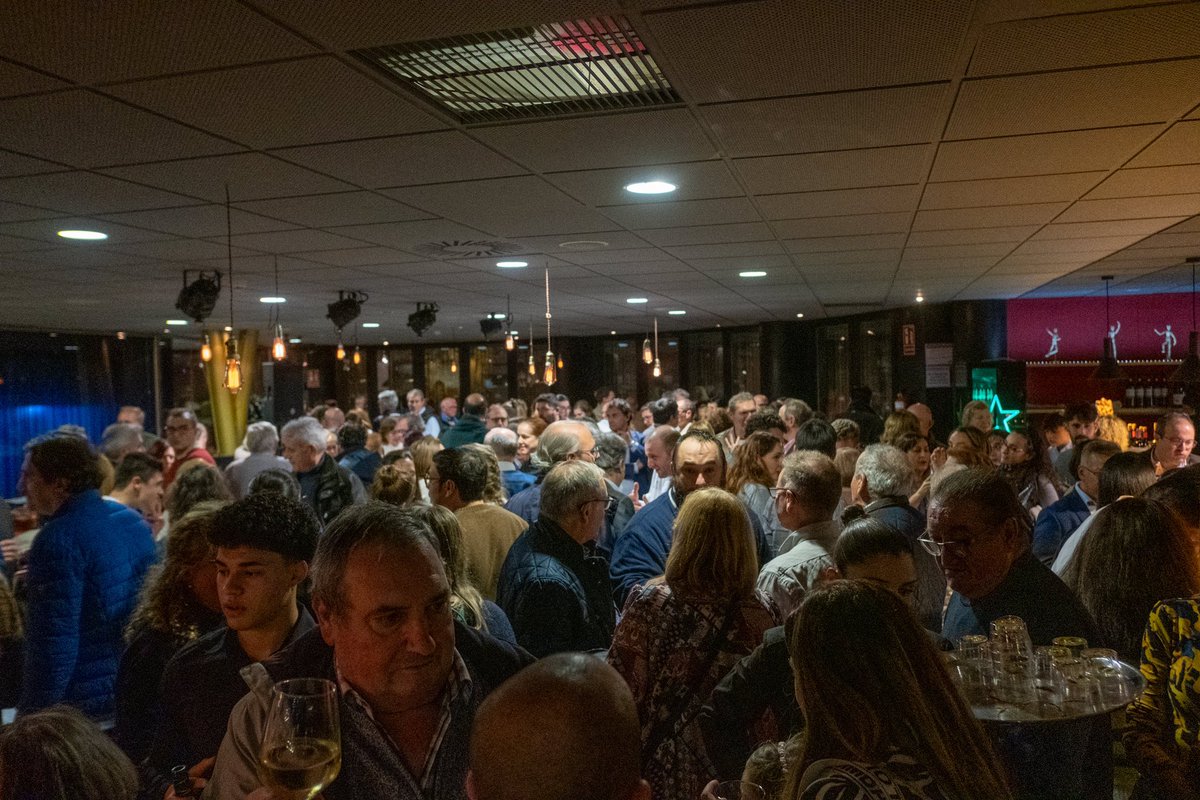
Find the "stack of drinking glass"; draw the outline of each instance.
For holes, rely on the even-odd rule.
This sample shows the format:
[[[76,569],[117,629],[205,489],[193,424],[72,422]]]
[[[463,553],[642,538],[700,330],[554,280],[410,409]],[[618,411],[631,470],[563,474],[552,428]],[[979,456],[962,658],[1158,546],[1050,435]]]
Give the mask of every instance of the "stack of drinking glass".
[[[977,718],[1005,722],[1028,722],[1066,720],[1106,713],[1121,708],[1134,700],[1144,687],[1144,681],[1138,670],[1120,661],[1115,651],[1107,648],[1088,648],[1086,640],[1076,637],[1059,637],[1049,646],[1033,647],[1024,621],[1017,616],[1005,616],[991,623],[991,638],[980,635],[964,636],[950,657],[951,672],[972,706]]]

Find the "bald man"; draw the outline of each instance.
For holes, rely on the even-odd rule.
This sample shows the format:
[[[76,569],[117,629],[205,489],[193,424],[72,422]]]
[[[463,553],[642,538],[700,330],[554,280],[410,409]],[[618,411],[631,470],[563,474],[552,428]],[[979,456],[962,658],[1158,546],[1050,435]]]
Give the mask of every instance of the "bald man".
[[[485,417],[487,413],[488,405],[487,401],[481,394],[473,393],[465,398],[462,411],[462,415],[454,426],[442,428],[440,438],[444,446],[449,450],[467,444],[474,443],[483,444],[487,431]]]
[[[650,800],[650,786],[640,775],[640,725],[631,691],[616,671],[600,659],[577,652],[552,655],[526,668],[495,690],[478,708],[472,732],[467,790],[469,800]]]
[[[929,437],[933,426],[933,419],[932,410],[926,405],[922,403],[915,403],[908,406],[906,410],[918,418],[919,430],[922,436]]]

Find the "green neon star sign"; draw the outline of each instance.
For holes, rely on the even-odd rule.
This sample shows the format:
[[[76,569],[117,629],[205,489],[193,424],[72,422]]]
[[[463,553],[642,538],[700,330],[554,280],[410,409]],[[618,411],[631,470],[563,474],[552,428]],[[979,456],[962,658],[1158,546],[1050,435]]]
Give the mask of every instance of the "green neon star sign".
[[[993,394],[989,409],[993,416],[996,428],[1002,428],[1005,433],[1012,433],[1011,422],[1021,413],[1020,409],[1005,409],[1002,405],[998,394]]]

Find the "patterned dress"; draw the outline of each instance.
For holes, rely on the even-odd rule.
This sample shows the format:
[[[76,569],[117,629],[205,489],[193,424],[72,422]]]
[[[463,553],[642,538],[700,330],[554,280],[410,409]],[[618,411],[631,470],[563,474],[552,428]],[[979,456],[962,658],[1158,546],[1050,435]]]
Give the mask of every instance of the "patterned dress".
[[[1146,690],[1127,710],[1129,728],[1123,740],[1132,763],[1144,774],[1151,774],[1166,767],[1183,767],[1200,776],[1200,598],[1166,600],[1158,603],[1151,612],[1147,629],[1143,637],[1141,671],[1146,681]]]
[[[801,800],[946,800],[946,796],[923,767],[908,755],[894,751],[885,762],[877,764],[867,764],[837,759],[828,759],[815,762],[806,770],[801,780]]]
[[[608,660],[627,681],[637,704],[642,731],[642,756],[644,775],[650,784],[654,800],[695,800],[716,772],[706,752],[696,715],[722,677],[741,659],[761,643],[766,630],[778,624],[765,601],[757,598],[734,602],[721,598],[679,598],[664,583],[634,590],[615,633]]]

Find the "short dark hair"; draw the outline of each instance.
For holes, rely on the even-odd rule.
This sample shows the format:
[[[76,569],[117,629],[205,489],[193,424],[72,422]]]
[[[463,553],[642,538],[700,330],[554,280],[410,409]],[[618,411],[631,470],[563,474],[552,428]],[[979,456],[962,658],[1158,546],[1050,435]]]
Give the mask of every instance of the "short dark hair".
[[[868,560],[878,555],[913,555],[913,547],[907,537],[891,526],[878,519],[870,517],[861,517],[847,524],[836,541],[831,555],[839,571],[844,574],[848,567]]]
[[[538,403],[546,403],[550,405],[557,405],[557,396],[553,393],[542,393],[535,398],[535,405]]]
[[[1098,413],[1094,403],[1083,402],[1069,405],[1066,407],[1064,415],[1067,421],[1074,419],[1078,419],[1086,424],[1094,423],[1098,418]]]
[[[312,561],[320,531],[320,524],[313,510],[305,503],[274,492],[259,492],[223,507],[214,514],[209,540],[213,546],[226,548],[249,547],[275,552],[290,560]]]
[[[780,415],[769,408],[763,408],[751,414],[746,423],[744,434],[747,438],[751,434],[758,431],[787,430],[786,425]]]
[[[970,467],[950,474],[934,489],[929,508],[936,506],[946,506],[957,503],[972,503],[989,524],[999,526],[1009,519],[1016,519],[1027,535],[1031,529],[1030,515],[1024,508],[1014,490],[1002,472],[986,467]]]
[[[1167,506],[1190,526],[1200,528],[1200,465],[1192,465],[1170,471],[1143,492],[1142,497],[1149,500],[1156,500]]]
[[[462,411],[463,415],[468,415],[482,417],[487,414],[488,404],[485,398],[479,397],[477,402],[472,402],[472,398],[477,395],[468,395],[463,404]]]
[[[438,450],[433,455],[433,463],[437,468],[439,476],[443,481],[453,481],[458,491],[460,499],[467,503],[482,499],[487,486],[488,470],[487,462],[479,454],[465,447]]]
[[[852,403],[866,405],[870,403],[874,391],[870,387],[864,386],[854,386],[849,391],[849,396]]]
[[[678,414],[678,405],[676,400],[672,397],[663,397],[650,403],[649,406],[652,416],[652,420],[655,425],[665,425]]]
[[[299,483],[292,473],[282,469],[273,468],[265,470],[254,477],[249,485],[247,494],[274,493],[296,500],[301,500],[302,492]]]
[[[142,452],[133,452],[128,454],[118,463],[114,477],[114,488],[119,490],[125,488],[135,477],[147,482],[151,480],[155,474],[164,472],[161,462]]]
[[[367,431],[365,427],[356,422],[346,422],[338,429],[337,436],[338,443],[342,450],[349,450],[365,447],[367,439]]]
[[[1123,496],[1137,496],[1154,484],[1157,476],[1152,462],[1141,453],[1123,452],[1111,456],[1101,469],[1099,477],[1099,496],[1097,500],[1100,506],[1107,506]]]
[[[633,411],[629,403],[623,398],[618,397],[608,402],[608,408],[614,408],[616,409],[626,416],[632,419]]]
[[[198,503],[209,500],[224,501],[232,501],[232,494],[224,475],[214,467],[201,463],[197,463],[178,473],[169,489],[165,501],[165,506],[172,519],[179,519]]]
[[[54,433],[31,440],[25,447],[31,465],[35,468],[41,477],[48,481],[64,481],[67,493],[74,495],[90,489],[98,489],[105,475],[101,469],[99,455],[87,440],[71,434]]]
[[[685,434],[681,435],[671,450],[672,465],[676,465],[676,458],[680,447],[687,441],[697,440],[704,444],[716,445],[722,476],[726,475],[728,468],[724,447],[720,439],[713,434],[703,429],[692,428]]]
[[[1155,423],[1155,435],[1161,437],[1165,435],[1166,427],[1173,422],[1178,421],[1184,421],[1194,426],[1194,422],[1191,416],[1185,413],[1177,411],[1171,411],[1161,416]]]
[[[1040,430],[1045,433],[1061,429],[1066,425],[1067,420],[1062,413],[1052,412],[1041,421]]]
[[[804,450],[812,450],[825,454],[831,458],[835,456],[837,448],[837,432],[830,423],[821,419],[813,418],[802,424],[797,430],[794,440],[793,451]]]

